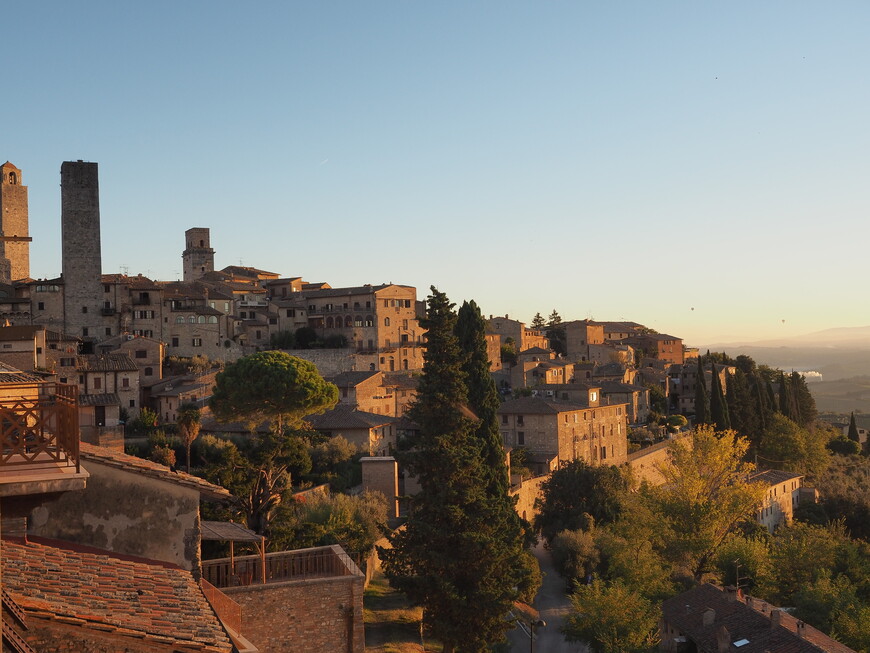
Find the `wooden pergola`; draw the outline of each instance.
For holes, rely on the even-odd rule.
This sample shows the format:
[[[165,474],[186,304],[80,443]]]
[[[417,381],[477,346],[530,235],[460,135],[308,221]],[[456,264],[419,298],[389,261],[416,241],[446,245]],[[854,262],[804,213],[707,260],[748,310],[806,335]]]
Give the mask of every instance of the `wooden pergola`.
[[[245,542],[254,543],[260,555],[262,583],[266,584],[265,538],[238,523],[232,522],[206,521],[204,519],[201,523],[201,540],[229,542],[230,546],[230,561],[232,573],[236,574],[235,565],[234,542]]]

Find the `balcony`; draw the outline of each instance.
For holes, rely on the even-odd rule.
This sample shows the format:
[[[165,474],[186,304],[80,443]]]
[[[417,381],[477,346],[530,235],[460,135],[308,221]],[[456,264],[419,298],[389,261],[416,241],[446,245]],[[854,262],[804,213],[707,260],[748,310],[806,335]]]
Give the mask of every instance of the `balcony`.
[[[137,297],[132,297],[132,304],[135,306],[150,306],[152,302],[149,296],[141,296]]]
[[[258,555],[239,556],[202,561],[202,578],[212,585],[218,588],[266,584],[291,581],[348,576],[360,576],[362,573],[351,557],[336,545],[282,552],[269,553],[262,557]]]
[[[113,307],[102,307],[100,310],[101,315],[104,316],[111,316],[115,314],[117,310]]]
[[[88,473],[80,467],[79,449],[78,390],[76,386],[57,383],[0,384],[0,496],[43,493],[83,488]]]

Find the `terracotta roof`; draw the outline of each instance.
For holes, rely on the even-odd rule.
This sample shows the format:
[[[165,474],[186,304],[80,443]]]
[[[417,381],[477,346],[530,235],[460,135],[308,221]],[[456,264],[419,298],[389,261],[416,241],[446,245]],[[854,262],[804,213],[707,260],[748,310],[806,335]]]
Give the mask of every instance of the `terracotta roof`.
[[[128,354],[116,354],[91,355],[83,355],[77,356],[76,367],[79,371],[91,372],[138,371],[138,367]]]
[[[311,298],[332,297],[339,296],[362,295],[373,294],[387,288],[394,287],[416,290],[414,287],[395,284],[382,284],[377,286],[367,285],[354,287],[334,288],[330,288],[314,290],[308,290],[303,287],[305,298]]]
[[[786,482],[790,480],[802,478],[805,475],[779,470],[767,470],[753,474],[750,478],[751,481],[756,482],[764,482],[771,486]]]
[[[21,371],[12,366],[0,361],[0,384],[21,383],[31,383],[42,382],[43,378],[37,375]]]
[[[339,405],[334,409],[321,415],[312,416],[306,419],[315,429],[374,428],[388,424],[395,421],[394,417],[387,416],[356,410],[349,406]]]
[[[419,384],[420,377],[419,373],[399,371],[397,372],[386,372],[384,376],[383,387],[395,388],[403,390],[416,390]]]
[[[168,467],[152,461],[94,445],[81,441],[80,446],[80,453],[84,462],[90,461],[117,468],[173,483],[199,491],[205,497],[221,500],[232,497],[229,491],[222,487],[211,483],[201,478],[178,471],[173,471]]]
[[[728,650],[738,650],[742,653],[856,653],[851,649],[830,638],[811,626],[805,624],[803,636],[797,635],[799,620],[770,604],[756,599],[745,600],[735,596],[730,597],[721,589],[711,584],[704,584],[663,602],[662,611],[665,622],[691,639],[697,646],[700,653],[717,653],[717,632],[723,625],[727,630],[731,645]],[[704,613],[712,609],[712,623],[704,626]],[[780,625],[773,625],[771,617],[774,611],[781,620]],[[732,643],[747,639],[745,644],[736,649]]]
[[[33,340],[34,336],[36,332],[45,330],[45,327],[40,325],[25,325],[21,326],[12,326],[0,327],[0,340],[7,341],[22,341]]]
[[[353,387],[381,373],[377,371],[346,371],[338,374],[328,379],[338,387]]]
[[[99,554],[9,539],[3,541],[3,585],[18,604],[31,616],[116,634],[207,652],[229,652],[233,650],[231,643],[203,594],[189,572],[176,568],[118,559],[110,553]]]
[[[557,402],[539,397],[520,397],[515,399],[511,399],[501,404],[497,411],[500,415],[504,413],[511,414],[556,414],[578,410],[589,410],[589,406],[568,402]]]
[[[79,400],[78,402],[80,406],[109,406],[120,405],[120,399],[118,395],[114,393],[105,393],[103,394],[85,394],[79,395]]]

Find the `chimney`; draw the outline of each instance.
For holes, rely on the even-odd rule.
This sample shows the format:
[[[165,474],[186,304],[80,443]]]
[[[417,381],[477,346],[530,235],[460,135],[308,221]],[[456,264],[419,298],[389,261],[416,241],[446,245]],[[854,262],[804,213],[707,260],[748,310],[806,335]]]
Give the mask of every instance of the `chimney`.
[[[802,639],[806,639],[806,623],[802,621],[797,621],[797,635]]]
[[[734,586],[729,585],[724,588],[725,595],[727,600],[732,602],[737,600],[739,595],[738,593],[738,589]]]
[[[711,608],[706,608],[702,614],[702,624],[705,626],[709,626],[713,624],[715,620],[716,614],[715,610]]]
[[[771,624],[771,628],[775,628],[782,625],[782,611],[779,609],[771,610],[770,616]]]
[[[716,633],[717,653],[728,653],[730,648],[731,640],[730,633],[724,626],[720,626]]]

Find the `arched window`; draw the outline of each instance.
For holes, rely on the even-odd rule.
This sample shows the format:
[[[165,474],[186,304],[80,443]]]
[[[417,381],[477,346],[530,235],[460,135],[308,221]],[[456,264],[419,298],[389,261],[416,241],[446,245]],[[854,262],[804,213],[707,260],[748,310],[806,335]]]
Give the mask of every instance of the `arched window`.
[[[363,325],[363,321],[362,316],[358,315],[354,317],[354,326],[356,327],[360,327]]]
[[[188,317],[188,322],[192,324],[196,322],[196,316],[192,315]]]
[[[403,368],[404,370],[408,370],[408,361],[407,359],[403,359]]]
[[[201,315],[199,316],[198,317],[198,323],[204,324],[206,320],[205,321],[205,316]]]
[[[390,325],[390,318],[388,317],[387,316],[384,320],[384,325],[385,327],[389,327]]]
[[[208,321],[211,324],[216,324],[218,321],[216,316],[209,316]]]
[[[184,316],[177,316],[175,321],[177,325],[178,324],[182,324],[186,321],[185,320]]]
[[[351,327],[353,326],[353,322],[352,317],[349,315],[345,317],[345,327]]]
[[[9,183],[12,185],[17,185],[17,176],[15,172],[10,172],[9,175]]]
[[[333,319],[330,315],[330,317],[327,317],[326,321],[325,326],[330,329],[333,328],[334,322],[333,323]]]
[[[365,319],[365,325],[366,327],[370,327],[374,326],[374,323],[373,316],[369,315],[367,315]]]

